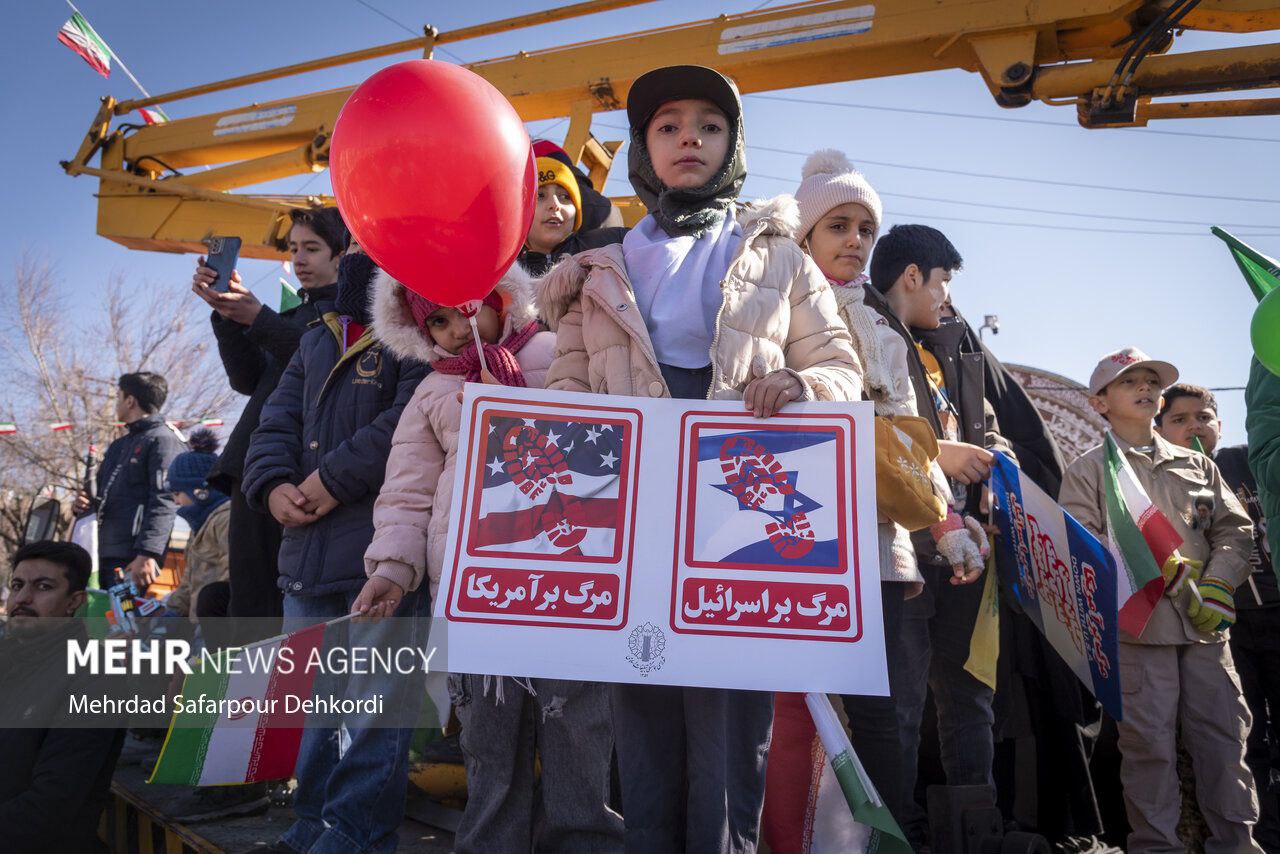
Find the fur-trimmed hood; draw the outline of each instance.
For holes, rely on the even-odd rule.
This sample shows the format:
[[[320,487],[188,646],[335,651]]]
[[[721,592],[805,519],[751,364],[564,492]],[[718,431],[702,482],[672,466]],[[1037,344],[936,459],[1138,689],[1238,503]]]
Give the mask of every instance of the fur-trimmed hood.
[[[398,358],[430,363],[448,355],[435,346],[430,336],[415,323],[404,295],[405,286],[385,271],[380,270],[373,282],[371,304],[374,337]],[[533,296],[535,280],[514,262],[496,286],[496,290],[503,295],[505,304],[502,338],[538,318]]]
[[[559,321],[579,294],[585,282],[585,271],[593,266],[613,266],[626,279],[625,263],[621,243],[606,246],[561,259],[550,271],[535,281],[538,307],[544,320],[553,331],[557,328]],[[799,209],[794,197],[784,194],[769,199],[759,200],[738,207],[736,217],[743,231],[744,243],[764,237],[780,237],[792,242],[800,221]]]
[[[760,226],[760,235],[769,235],[785,237],[794,240],[800,225],[800,214],[799,207],[794,197],[787,193],[767,199],[757,200],[739,207],[737,217],[745,236],[749,236],[755,227]]]

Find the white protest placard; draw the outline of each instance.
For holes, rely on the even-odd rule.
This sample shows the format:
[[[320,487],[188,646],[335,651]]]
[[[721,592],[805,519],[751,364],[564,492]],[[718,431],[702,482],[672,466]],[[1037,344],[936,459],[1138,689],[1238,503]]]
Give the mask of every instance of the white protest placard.
[[[796,404],[768,420],[753,419],[740,401],[715,402],[590,395],[467,384],[464,401],[449,538],[434,616],[448,620],[449,669],[456,672],[764,690],[887,694],[877,547],[872,405],[864,402]]]

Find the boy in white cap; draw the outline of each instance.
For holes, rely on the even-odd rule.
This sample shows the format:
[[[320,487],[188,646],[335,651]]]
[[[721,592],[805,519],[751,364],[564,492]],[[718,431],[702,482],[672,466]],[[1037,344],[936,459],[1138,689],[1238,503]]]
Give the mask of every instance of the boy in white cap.
[[[1124,707],[1118,727],[1125,806],[1131,829],[1126,850],[1133,852],[1183,852],[1177,833],[1180,805],[1175,746],[1178,730],[1193,762],[1198,804],[1211,834],[1204,847],[1207,853],[1261,851],[1251,836],[1259,811],[1252,776],[1244,763],[1244,743],[1251,724],[1224,631],[1234,622],[1233,590],[1248,577],[1252,536],[1249,518],[1208,456],[1169,443],[1152,429],[1163,389],[1178,381],[1177,369],[1130,346],[1102,357],[1089,382],[1090,403],[1109,423],[1110,432],[1144,490],[1182,538],[1179,553],[1193,569],[1186,583],[1169,585],[1139,637],[1120,632],[1119,665]],[[1100,445],[1083,454],[1066,470],[1060,496],[1062,506],[1096,535],[1106,536],[1105,446]],[[1197,505],[1209,507],[1207,526],[1197,519]]]

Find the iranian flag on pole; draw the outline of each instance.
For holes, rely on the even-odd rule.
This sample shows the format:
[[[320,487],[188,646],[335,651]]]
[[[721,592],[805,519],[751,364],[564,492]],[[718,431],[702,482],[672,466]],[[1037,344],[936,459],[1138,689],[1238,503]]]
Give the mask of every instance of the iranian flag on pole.
[[[890,854],[910,854],[911,848],[867,776],[826,694],[806,694],[778,693],[774,695],[775,719],[766,779],[766,793],[762,822],[762,834],[774,854],[851,854],[855,852]]]
[[[186,678],[180,694],[186,699],[208,698],[199,708],[211,711],[186,712],[186,703],[174,712],[163,747],[148,783],[196,786],[234,784],[288,778],[293,774],[306,715],[305,711],[287,711],[285,696],[310,698],[316,670],[305,666],[313,651],[323,648],[327,624],[321,623],[284,636],[223,653],[240,659],[238,666],[201,669]],[[219,700],[239,700],[238,706],[224,705]],[[280,661],[293,661],[292,667],[278,667]]]
[[[81,56],[94,70],[104,77],[109,78],[112,53],[106,44],[80,13],[76,12],[62,27],[57,36],[58,40]]]
[[[1109,430],[1105,437],[1105,495],[1108,543],[1122,572],[1118,573],[1119,627],[1135,638],[1141,634],[1166,587],[1166,581],[1160,570],[1176,552],[1183,541],[1167,518],[1150,500]]]
[[[73,425],[71,422],[54,422],[49,424],[50,431],[55,432],[67,431],[72,429]]]
[[[158,107],[151,107],[149,108],[139,108],[139,112],[146,125],[154,125],[168,122],[170,118]]]
[[[14,434],[17,433],[17,427],[15,423],[11,422],[0,422],[0,435]]]

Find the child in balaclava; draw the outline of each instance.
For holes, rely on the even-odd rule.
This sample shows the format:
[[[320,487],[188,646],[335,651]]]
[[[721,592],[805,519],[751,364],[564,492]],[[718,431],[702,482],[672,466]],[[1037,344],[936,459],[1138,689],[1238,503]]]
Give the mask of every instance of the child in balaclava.
[[[631,127],[628,177],[650,213],[617,245],[587,251],[556,267],[539,285],[539,308],[557,333],[557,356],[548,377],[548,388],[619,395],[742,400],[752,415],[768,419],[788,403],[809,400],[859,400],[862,392],[861,369],[826,279],[792,240],[798,219],[794,201],[785,196],[739,212],[734,204],[746,174],[740,100],[735,85],[710,67],[674,66],[647,72],[633,83],[626,103]],[[614,684],[613,711],[628,851],[753,851],[758,836],[773,706],[770,692]]]
[[[506,386],[542,388],[556,340],[536,319],[531,281],[518,264],[512,267],[478,309],[476,326],[485,349],[482,367],[468,319],[455,309],[421,297],[384,273],[374,282],[373,327],[378,338],[393,354],[432,365],[432,372],[419,384],[393,436],[385,481],[374,509],[374,537],[363,558],[368,579],[354,606],[377,617],[379,603],[398,600],[426,583],[434,598],[440,579],[449,524],[462,413],[461,393],[465,383],[483,381]],[[468,802],[453,845],[458,854],[509,851],[622,851],[622,821],[607,805],[612,749],[608,691],[602,683],[450,673],[449,693],[462,725],[460,741],[467,773]],[[535,758],[541,758],[541,779],[535,773]],[[555,536],[554,528],[538,536]]]
[[[225,580],[228,576],[228,557],[229,497],[208,485],[206,478],[218,458],[219,439],[210,429],[203,428],[193,431],[188,438],[189,450],[176,456],[167,471],[167,489],[171,491],[178,506],[177,514],[190,526],[190,532],[185,551],[185,570],[179,583],[165,601],[170,612],[189,617],[194,623],[197,616],[193,606],[201,590],[209,583]]]

